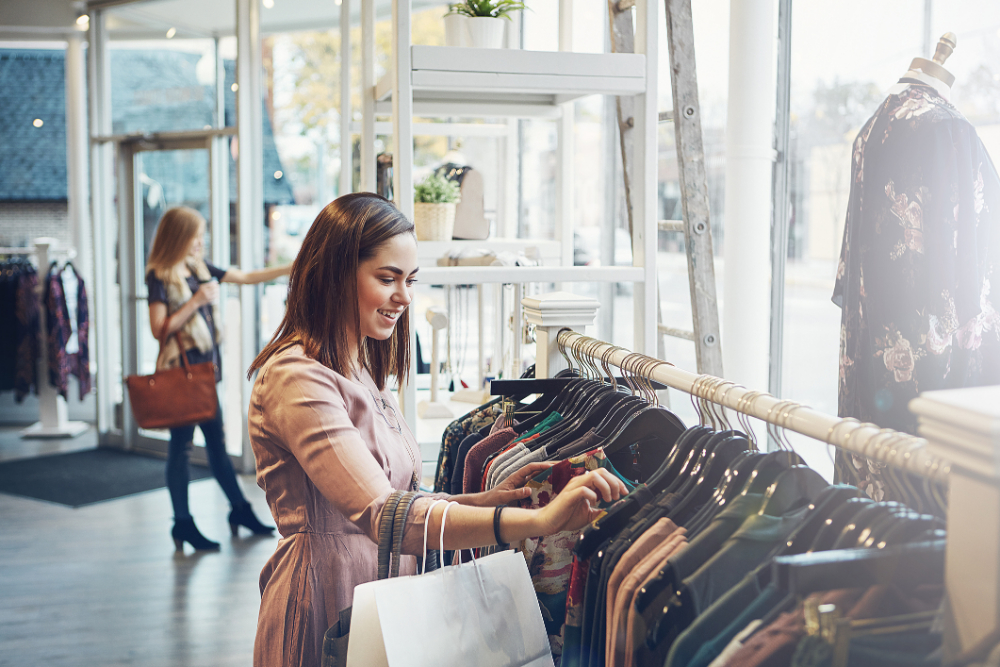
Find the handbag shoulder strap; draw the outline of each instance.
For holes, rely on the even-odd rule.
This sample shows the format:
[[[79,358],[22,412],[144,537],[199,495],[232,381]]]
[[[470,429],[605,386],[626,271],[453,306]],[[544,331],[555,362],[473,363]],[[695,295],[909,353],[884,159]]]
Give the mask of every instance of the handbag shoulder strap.
[[[166,345],[168,337],[167,331],[171,315],[168,313],[164,320],[158,339],[161,354]],[[174,338],[178,348],[183,367],[187,370],[189,365],[186,352],[176,331],[172,335]]]
[[[393,491],[387,499],[382,509],[380,518],[377,578],[381,580],[389,577],[390,558],[392,553],[393,542],[392,542],[395,512],[404,492],[400,491]]]

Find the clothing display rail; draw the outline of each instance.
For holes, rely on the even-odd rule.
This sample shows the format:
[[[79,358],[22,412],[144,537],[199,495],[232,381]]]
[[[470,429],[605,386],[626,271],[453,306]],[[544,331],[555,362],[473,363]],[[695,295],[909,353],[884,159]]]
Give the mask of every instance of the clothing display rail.
[[[925,439],[889,429],[882,429],[874,424],[831,416],[796,402],[775,397],[765,392],[748,389],[732,381],[709,375],[701,375],[680,369],[665,361],[653,359],[567,329],[558,333],[557,342],[567,361],[572,364],[571,356],[598,364],[615,366],[633,375],[660,382],[669,387],[771,424],[835,446],[867,458],[932,480],[946,482],[950,471],[948,463],[929,453]]]
[[[48,327],[46,308],[40,307],[38,313],[38,353],[36,377],[39,406],[39,421],[21,431],[22,438],[55,438],[74,437],[84,432],[88,427],[85,422],[69,420],[66,400],[50,382],[50,369]],[[25,247],[0,247],[0,255],[11,255],[32,257],[41,277],[37,289],[39,300],[43,298],[48,280],[45,276],[50,267],[50,263],[57,258],[71,261],[76,258],[76,250],[72,248],[59,248],[57,239],[42,237],[35,239],[33,246]]]

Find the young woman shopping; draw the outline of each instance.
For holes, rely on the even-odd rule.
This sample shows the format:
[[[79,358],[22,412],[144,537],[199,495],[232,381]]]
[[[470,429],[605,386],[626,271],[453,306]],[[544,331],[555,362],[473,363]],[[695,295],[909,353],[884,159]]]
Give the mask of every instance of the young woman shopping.
[[[147,282],[150,326],[154,335],[160,335],[166,322],[165,336],[170,337],[157,360],[157,368],[168,368],[180,364],[179,340],[190,364],[214,362],[217,383],[221,378],[220,331],[216,326],[219,282],[250,284],[265,282],[289,273],[290,267],[285,266],[246,272],[231,268],[224,270],[207,263],[202,256],[206,222],[198,212],[188,207],[175,207],[168,210],[159,221],[147,264]],[[188,506],[189,456],[195,425],[170,429],[166,476],[174,513],[173,539],[179,551],[187,541],[197,550],[218,549],[220,544],[204,537],[196,527]],[[225,447],[221,407],[213,419],[198,425],[205,438],[206,451],[212,472],[233,507],[228,518],[233,536],[237,535],[239,526],[247,527],[255,534],[271,534],[273,527],[263,525],[255,516],[240,487]]]
[[[258,483],[265,491],[282,539],[260,576],[262,596],[254,654],[255,667],[317,665],[321,663],[323,635],[343,609],[352,605],[354,586],[376,579],[379,524],[382,505],[393,490],[417,491],[421,466],[419,449],[387,386],[390,376],[404,380],[409,366],[409,309],[418,272],[414,226],[387,200],[366,192],[339,197],[317,216],[291,269],[286,316],[270,344],[261,352],[248,373],[258,372],[251,397],[247,426],[257,465]],[[459,504],[450,510],[443,546],[433,537],[431,547],[452,550],[510,542],[581,527],[598,515],[591,503],[618,498],[626,492],[625,485],[602,469],[574,479],[550,504],[539,510],[495,508],[529,495],[523,483],[550,464],[540,463],[525,467],[491,492],[449,497]],[[425,518],[432,499],[448,495],[421,496],[412,505],[402,540],[401,574],[415,574],[415,556],[422,550]],[[431,536],[439,535],[443,503],[427,517]],[[413,613],[421,613],[416,599]]]

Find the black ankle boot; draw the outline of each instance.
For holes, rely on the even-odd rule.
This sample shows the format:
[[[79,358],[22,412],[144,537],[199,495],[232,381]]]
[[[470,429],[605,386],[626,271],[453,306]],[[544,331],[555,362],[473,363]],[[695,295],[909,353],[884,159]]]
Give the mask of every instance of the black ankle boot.
[[[254,514],[249,503],[243,505],[238,507],[234,507],[230,513],[228,518],[233,537],[238,536],[238,532],[239,526],[243,526],[251,530],[254,535],[270,535],[274,531],[274,527],[265,525],[260,522]]]
[[[184,542],[190,543],[195,550],[217,550],[221,547],[219,543],[209,540],[200,533],[191,518],[182,520],[176,520],[171,532],[175,545],[177,551],[183,551]]]

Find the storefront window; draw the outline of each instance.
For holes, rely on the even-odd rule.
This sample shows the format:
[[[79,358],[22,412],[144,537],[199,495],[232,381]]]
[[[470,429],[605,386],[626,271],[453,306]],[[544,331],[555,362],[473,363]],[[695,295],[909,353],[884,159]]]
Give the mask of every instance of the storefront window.
[[[913,56],[931,56],[923,51],[923,12],[910,2],[866,3],[855,0],[835,6],[794,5],[792,40],[790,238],[786,282],[783,394],[829,414],[837,414],[841,310],[831,302],[851,182],[851,146],[859,130],[885,98],[889,87],[905,73]],[[972,123],[995,160],[1000,153],[1000,15],[1000,6],[969,2],[953,3],[935,2],[930,27],[931,53],[940,35],[948,31],[958,34],[958,46],[945,67],[957,77],[950,100]],[[817,445],[802,437],[802,447]],[[809,463],[817,468],[824,457]]]

